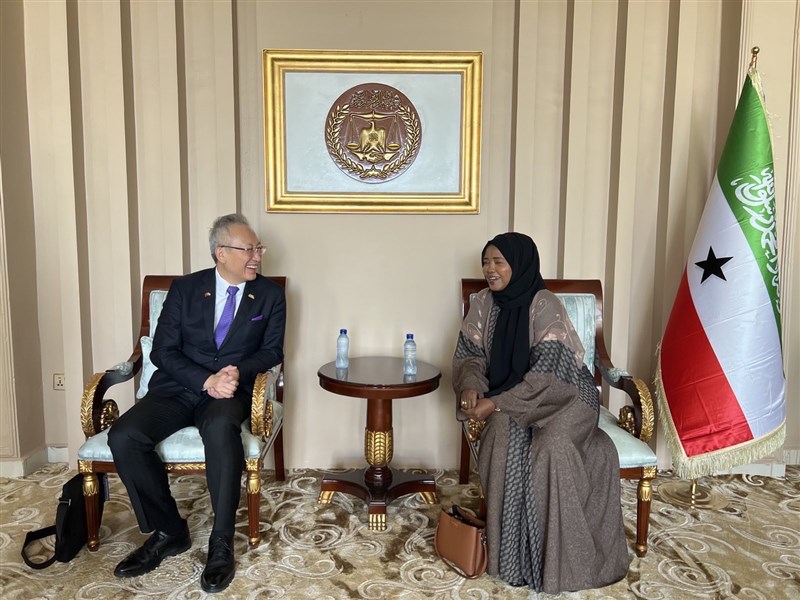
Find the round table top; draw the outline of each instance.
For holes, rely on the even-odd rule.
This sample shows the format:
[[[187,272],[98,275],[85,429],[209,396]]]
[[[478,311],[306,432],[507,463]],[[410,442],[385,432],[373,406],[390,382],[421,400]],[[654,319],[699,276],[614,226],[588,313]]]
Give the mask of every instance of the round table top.
[[[327,363],[317,370],[321,387],[331,392],[346,396],[382,399],[411,397],[426,394],[438,388],[441,372],[433,365],[417,360],[417,374],[412,376],[403,375],[403,359],[399,357],[357,357],[349,359],[348,369],[337,369],[334,362]]]

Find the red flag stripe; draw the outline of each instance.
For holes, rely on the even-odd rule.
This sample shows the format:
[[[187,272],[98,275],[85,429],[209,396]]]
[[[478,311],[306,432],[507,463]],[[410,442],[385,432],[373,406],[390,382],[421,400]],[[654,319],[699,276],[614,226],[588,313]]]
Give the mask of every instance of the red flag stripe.
[[[677,433],[685,452],[689,457],[721,449],[752,440],[753,435],[743,412],[708,339],[696,311],[688,285],[686,271],[684,271],[661,345],[661,375],[664,392]]]

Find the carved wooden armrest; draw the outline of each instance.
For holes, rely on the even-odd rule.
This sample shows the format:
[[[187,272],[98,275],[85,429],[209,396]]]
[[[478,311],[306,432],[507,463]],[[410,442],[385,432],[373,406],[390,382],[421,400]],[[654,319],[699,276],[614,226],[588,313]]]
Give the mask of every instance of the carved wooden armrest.
[[[625,370],[614,367],[610,360],[597,356],[596,365],[600,370],[603,378],[612,387],[623,390],[632,401],[632,405],[625,405],[620,409],[619,420],[619,426],[644,442],[649,442],[654,432],[655,421],[653,401],[649,388],[643,380],[632,376]]]
[[[272,435],[274,419],[274,413],[273,402],[282,391],[283,385],[283,378],[282,365],[280,364],[267,371],[258,374],[254,383],[251,408],[251,430],[253,434],[259,436],[265,440]]]
[[[110,427],[119,415],[118,407],[114,399],[104,399],[106,392],[113,386],[131,379],[142,369],[141,347],[138,344],[128,361],[119,364],[103,372],[94,373],[85,384],[81,400],[80,416],[83,433],[88,438]]]

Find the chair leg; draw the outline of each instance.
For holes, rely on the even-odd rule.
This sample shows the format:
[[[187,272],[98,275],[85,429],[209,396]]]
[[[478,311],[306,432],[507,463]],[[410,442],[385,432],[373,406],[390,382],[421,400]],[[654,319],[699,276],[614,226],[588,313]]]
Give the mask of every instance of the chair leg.
[[[273,447],[273,452],[276,474],[276,480],[281,481],[285,481],[286,477],[284,463],[283,440],[283,429],[282,426],[276,434],[276,438]]]
[[[471,455],[468,441],[462,427],[461,434],[461,452],[460,461],[459,484],[466,484],[469,482],[470,470],[470,463]]]
[[[258,546],[260,541],[260,497],[261,485],[260,472],[257,467],[255,470],[247,470],[247,493],[249,534],[248,539],[250,549]]]
[[[84,503],[87,527],[87,546],[90,551],[95,551],[99,548],[100,504],[98,477],[94,472],[88,472],[83,475],[83,486]]]
[[[652,478],[642,477],[639,481],[637,488],[637,535],[635,551],[638,557],[643,557],[647,554],[648,546],[647,542],[649,529],[649,520],[651,508],[652,490]]]

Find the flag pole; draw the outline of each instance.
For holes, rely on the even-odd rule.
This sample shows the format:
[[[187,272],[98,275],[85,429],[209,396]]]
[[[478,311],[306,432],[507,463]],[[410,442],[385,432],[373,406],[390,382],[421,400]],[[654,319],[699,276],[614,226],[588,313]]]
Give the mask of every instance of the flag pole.
[[[759,46],[754,46],[751,50],[751,60],[749,65],[748,70],[755,69],[757,68],[757,57],[760,50]]]

